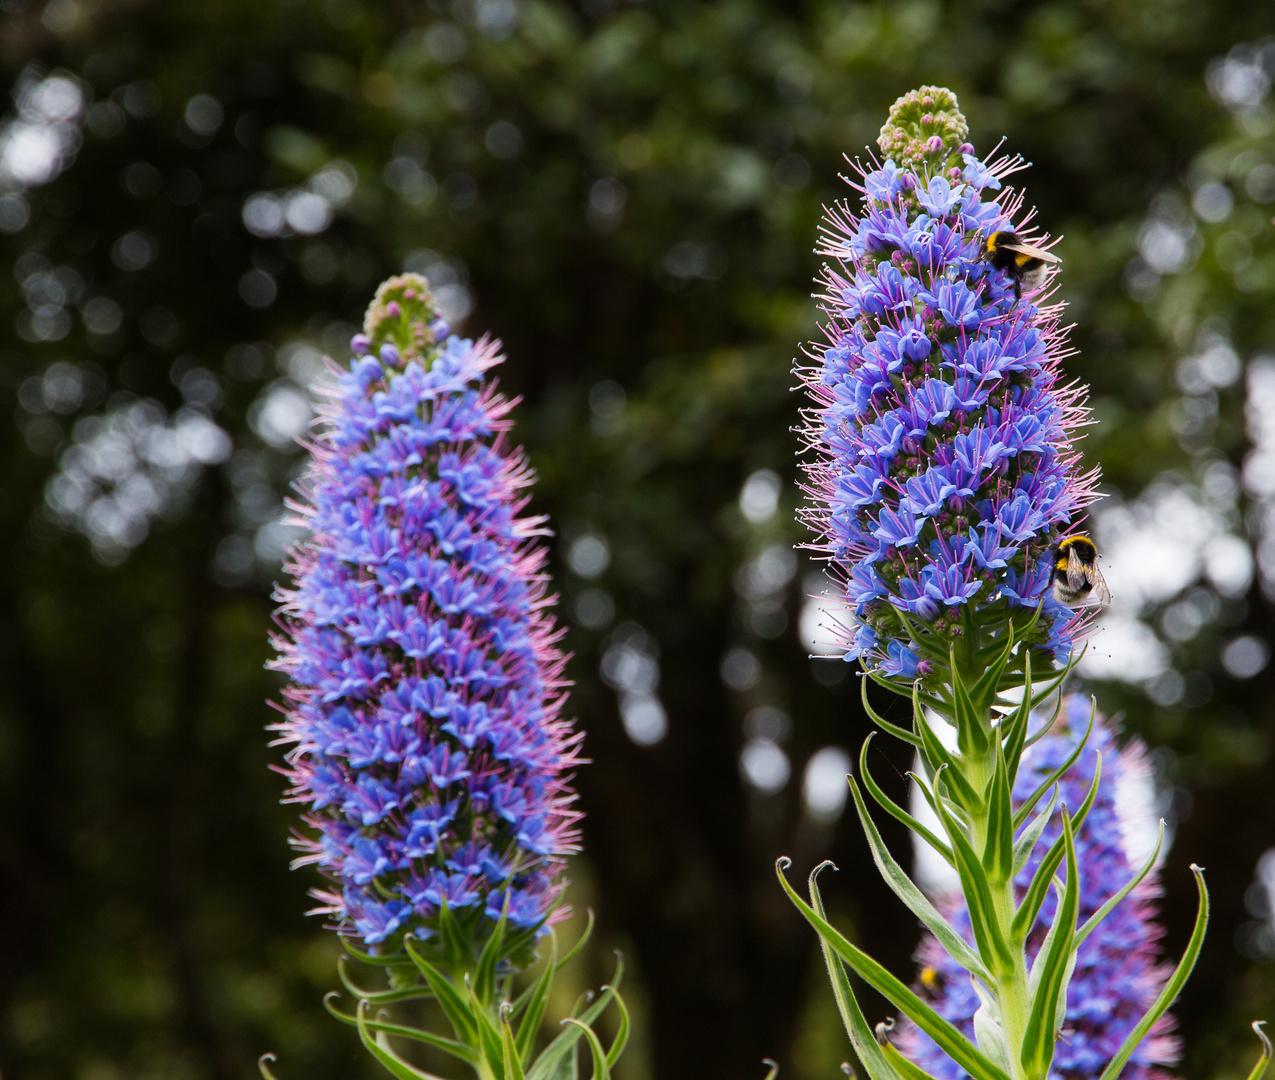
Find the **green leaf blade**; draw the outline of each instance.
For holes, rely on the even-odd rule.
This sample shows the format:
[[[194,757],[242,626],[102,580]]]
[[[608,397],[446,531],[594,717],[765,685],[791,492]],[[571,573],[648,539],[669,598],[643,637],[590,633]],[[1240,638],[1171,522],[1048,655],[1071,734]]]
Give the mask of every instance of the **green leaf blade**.
[[[939,1014],[913,991],[878,963],[847,940],[795,892],[783,874],[788,860],[782,859],[777,863],[778,877],[787,895],[840,959],[844,961],[867,983],[889,1000],[933,1039],[937,1045],[975,1080],[1009,1080],[1007,1073],[989,1059],[953,1025]]]
[[[1047,1076],[1053,1056],[1055,1037],[1055,1022],[1059,1012],[1060,996],[1065,996],[1067,973],[1072,952],[1079,906],[1079,879],[1071,819],[1064,808],[1063,813],[1063,834],[1067,871],[1067,883],[1057,912],[1047,953],[1037,960],[1043,964],[1023,1037],[1020,1060],[1028,1076],[1040,1080]]]
[[[1127,1037],[1120,1049],[1101,1075],[1100,1080],[1116,1080],[1133,1052],[1175,1000],[1189,976],[1201,951],[1207,927],[1209,912],[1209,896],[1204,881],[1202,868],[1192,864],[1191,869],[1195,876],[1199,897],[1197,915],[1191,936],[1178,965],[1151,1007]]]
[[[876,866],[885,881],[900,899],[934,935],[956,962],[970,973],[990,983],[990,978],[985,967],[964,940],[930,902],[892,856],[871,819],[861,793],[853,777],[848,777],[849,787]]]

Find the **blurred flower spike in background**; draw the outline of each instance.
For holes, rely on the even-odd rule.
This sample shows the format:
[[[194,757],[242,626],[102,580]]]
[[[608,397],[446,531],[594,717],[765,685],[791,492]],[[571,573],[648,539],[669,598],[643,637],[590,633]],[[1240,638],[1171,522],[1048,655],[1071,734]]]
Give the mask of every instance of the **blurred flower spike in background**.
[[[806,417],[808,520],[844,598],[844,612],[831,612],[847,658],[900,685],[939,673],[950,647],[975,625],[1008,630],[1065,663],[1088,623],[1053,599],[1047,554],[1095,498],[1096,470],[1082,474],[1074,438],[1087,417],[1083,387],[1062,384],[1061,361],[1068,354],[1060,324],[1061,305],[1043,305],[1050,291],[1015,298],[1014,280],[982,259],[988,235],[1001,229],[1024,233],[1032,218],[1020,195],[1002,187],[1005,179],[1024,165],[1018,157],[979,160],[964,140],[966,128],[951,91],[926,86],[896,101],[880,140],[885,163],[855,164],[864,203],[858,211],[845,200],[828,209],[821,242],[827,344],[811,347],[813,366],[799,370],[814,402]],[[1044,614],[1030,631],[1026,629],[1043,602]]]
[[[341,373],[321,414],[299,514],[312,533],[293,553],[294,588],[279,590],[283,613],[276,666],[290,676],[281,740],[294,746],[287,757],[292,799],[307,805],[306,821],[319,835],[299,840],[301,863],[316,863],[336,886],[319,897],[339,928],[376,952],[395,952],[406,935],[427,946],[435,942],[445,907],[479,949],[503,913],[524,947],[560,914],[563,857],[575,848],[575,819],[567,773],[577,762],[578,737],[560,716],[566,683],[543,568],[545,519],[522,514],[533,477],[521,450],[508,445],[510,403],[485,376],[501,359],[496,342],[461,340],[439,319],[424,278],[407,274],[384,283],[370,309],[349,371]]]

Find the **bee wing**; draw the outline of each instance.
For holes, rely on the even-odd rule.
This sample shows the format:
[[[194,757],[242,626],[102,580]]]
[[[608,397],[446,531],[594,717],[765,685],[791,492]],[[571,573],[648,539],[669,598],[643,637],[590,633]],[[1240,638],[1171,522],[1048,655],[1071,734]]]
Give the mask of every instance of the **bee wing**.
[[[1091,603],[1104,608],[1110,606],[1112,599],[1111,593],[1105,579],[1095,564],[1085,569],[1085,576],[1091,587],[1090,599]]]
[[[1061,264],[1061,259],[1050,252],[1044,249],[1031,245],[1020,243],[1002,245],[1005,249],[1033,258],[1039,259],[1046,263]]]
[[[1067,583],[1073,592],[1080,590],[1090,579],[1088,575],[1084,564],[1077,553],[1074,546],[1068,548],[1068,563],[1066,571]]]

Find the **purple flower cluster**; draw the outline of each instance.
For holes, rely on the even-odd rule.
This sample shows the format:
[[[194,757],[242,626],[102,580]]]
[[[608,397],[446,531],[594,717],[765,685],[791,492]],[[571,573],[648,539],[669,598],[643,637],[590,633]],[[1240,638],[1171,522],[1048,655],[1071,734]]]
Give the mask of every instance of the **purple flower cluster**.
[[[881,139],[913,166],[901,168],[892,157],[872,169],[856,164],[863,198],[859,214],[845,200],[827,211],[821,246],[827,343],[811,349],[812,367],[798,369],[814,402],[806,416],[808,521],[844,592],[846,656],[882,673],[910,680],[927,669],[913,646],[912,626],[953,638],[965,631],[976,609],[979,625],[1022,624],[1043,601],[1046,610],[1033,642],[1065,660],[1086,622],[1052,599],[1047,554],[1093,499],[1097,472],[1081,475],[1073,433],[1086,417],[1081,387],[1060,385],[1059,361],[1065,355],[1059,305],[1040,307],[1030,295],[1016,302],[1012,279],[981,258],[991,232],[1025,228],[1021,196],[1001,191],[1003,180],[1022,165],[1017,159],[978,160],[967,143],[948,145],[964,127],[922,112],[919,136],[909,143],[888,123]],[[923,88],[907,108],[939,110]]]
[[[577,762],[578,737],[560,716],[566,685],[544,574],[544,518],[521,515],[533,477],[522,451],[507,444],[512,403],[498,395],[485,373],[502,360],[497,342],[461,340],[436,315],[425,279],[409,274],[383,283],[353,344],[354,359],[329,391],[298,510],[310,536],[292,552],[293,588],[277,592],[282,604],[275,667],[289,676],[281,742],[293,744],[287,756],[291,800],[307,804],[306,822],[318,832],[298,839],[302,863],[316,863],[337,888],[315,893],[341,930],[385,951],[406,933],[430,939],[443,905],[476,935],[500,916],[531,932],[553,917],[562,885],[563,856],[574,849],[576,817],[567,773]]]
[[[1170,970],[1156,959],[1162,929],[1154,920],[1159,887],[1153,871],[1081,944],[1070,988],[1063,1034],[1056,1046],[1051,1075],[1059,1080],[1092,1080],[1099,1076],[1161,990]],[[1089,790],[1100,752],[1104,763],[1095,801],[1076,839],[1077,861],[1083,872],[1078,916],[1082,924],[1137,872],[1125,852],[1130,835],[1148,829],[1151,820],[1139,821],[1121,796],[1148,779],[1142,746],[1135,739],[1120,751],[1112,725],[1101,718],[1077,761],[1060,780],[1060,804],[1078,808]],[[973,1037],[972,1018],[980,1004],[969,977],[932,936],[926,935],[916,956],[922,968],[921,989],[939,1012]],[[1015,807],[1068,758],[1087,729],[1092,710],[1088,698],[1070,694],[1054,730],[1026,751],[1015,785]],[[1134,1052],[1123,1074],[1128,1080],[1168,1080],[1162,1066],[1176,1062],[1179,1042],[1171,1033],[1172,1019],[1166,1014]],[[902,1052],[939,1080],[960,1080],[965,1073],[926,1036],[909,1024],[896,1040]],[[1045,852],[1061,832],[1057,814],[1016,883],[1022,895]],[[1036,956],[1056,908],[1056,896],[1050,892],[1027,943],[1029,961]],[[967,910],[958,895],[938,904],[950,923],[972,941]]]

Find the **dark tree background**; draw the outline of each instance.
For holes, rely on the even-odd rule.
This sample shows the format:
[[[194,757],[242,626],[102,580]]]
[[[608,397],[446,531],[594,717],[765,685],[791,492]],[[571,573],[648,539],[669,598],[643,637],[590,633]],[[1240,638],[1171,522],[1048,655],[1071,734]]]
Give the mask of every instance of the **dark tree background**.
[[[873,139],[894,97],[923,82],[955,89],[981,152],[1000,140],[1035,164],[1024,180],[1048,230],[1065,234],[1063,291],[1077,324],[1072,372],[1091,383],[1100,421],[1086,444],[1126,522],[1179,542],[1181,518],[1155,508],[1185,498],[1219,532],[1205,553],[1175,548],[1142,591],[1141,626],[1163,652],[1158,667],[1095,685],[1101,701],[1151,744],[1177,838],[1165,869],[1167,945],[1181,946],[1194,913],[1189,861],[1207,866],[1216,909],[1205,957],[1178,1008],[1188,1078],[1240,1075],[1254,1049],[1248,1020],[1275,1014],[1275,918],[1254,875],[1275,834],[1271,765],[1272,516],[1263,437],[1275,455],[1275,398],[1262,350],[1275,355],[1275,141],[1271,107],[1275,14],[1259,0],[1056,0],[1052,2],[565,0],[0,1],[0,64],[13,95],[0,122],[0,476],[0,1070],[21,1078],[251,1077],[258,1053],[278,1051],[282,1077],[373,1076],[354,1035],[322,1012],[339,948],[306,909],[310,875],[287,871],[290,825],[268,738],[270,587],[288,531],[278,524],[322,351],[339,358],[379,278],[407,267],[425,272],[467,332],[499,335],[511,358],[501,374],[541,479],[534,499],[559,530],[554,566],[573,649],[574,705],[593,763],[578,777],[587,824],[573,902],[596,907],[602,929],[570,991],[607,979],[613,946],[625,950],[642,1030],[620,1077],[749,1077],[772,1055],[790,1077],[833,1077],[847,1053],[813,944],[772,878],[781,852],[803,873],[827,856],[844,868],[828,888],[838,919],[896,971],[907,972],[918,929],[877,880],[853,821],[812,812],[802,799],[807,762],[830,746],[854,753],[868,729],[845,664],[809,658],[797,628],[814,566],[796,561],[793,354],[816,334],[812,251],[822,203],[845,194],[837,170]],[[908,756],[885,747],[876,770],[902,799]]]

